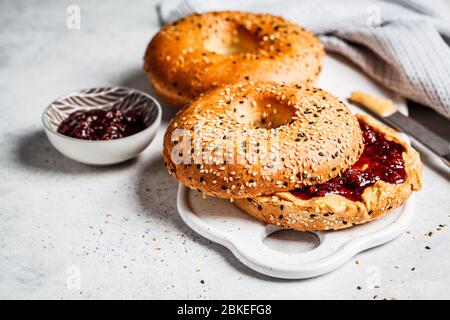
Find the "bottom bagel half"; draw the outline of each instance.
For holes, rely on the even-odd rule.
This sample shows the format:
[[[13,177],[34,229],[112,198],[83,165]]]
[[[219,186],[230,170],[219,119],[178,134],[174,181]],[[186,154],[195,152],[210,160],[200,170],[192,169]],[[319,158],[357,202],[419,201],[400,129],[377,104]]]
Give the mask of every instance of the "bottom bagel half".
[[[234,199],[234,204],[252,216],[265,223],[277,225],[286,228],[302,231],[337,230],[374,220],[382,216],[391,210],[400,206],[408,199],[412,192],[421,188],[421,178],[422,168],[419,154],[411,146],[400,139],[397,132],[387,127],[378,124],[369,116],[358,115],[359,121],[368,125],[377,132],[383,135],[386,140],[394,142],[403,147],[402,159],[406,177],[403,182],[397,184],[384,182],[380,180],[365,187],[358,199],[352,199],[339,194],[327,193],[322,196],[315,196],[303,199],[295,195],[295,191],[289,192],[275,193],[271,195],[251,198]]]

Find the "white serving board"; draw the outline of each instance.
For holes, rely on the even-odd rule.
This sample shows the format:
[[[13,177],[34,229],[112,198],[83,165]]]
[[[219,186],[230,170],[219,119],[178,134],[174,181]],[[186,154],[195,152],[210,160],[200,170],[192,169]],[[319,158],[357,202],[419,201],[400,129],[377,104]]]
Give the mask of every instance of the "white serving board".
[[[178,192],[177,206],[181,217],[193,230],[208,239],[225,246],[244,264],[252,269],[269,276],[288,279],[297,279],[313,277],[327,273],[339,267],[360,252],[390,241],[403,234],[408,227],[413,213],[413,197],[403,206],[393,211],[389,214],[375,221],[339,231],[319,232],[312,232],[319,237],[320,243],[314,250],[301,253],[293,253],[278,251],[267,246],[264,239],[282,228],[271,225],[266,225],[246,214],[227,200],[211,197],[203,198],[201,193],[187,188],[180,184]]]
[[[203,198],[199,192],[188,189],[180,184],[178,192],[177,205],[180,216],[192,229],[201,235],[228,248],[243,264],[263,274],[279,278],[292,279],[308,278],[324,274],[339,267],[360,252],[390,241],[404,233],[407,229],[413,213],[414,200],[412,196],[406,204],[378,220],[344,230],[325,232],[313,232],[318,236],[320,243],[317,247],[309,251],[299,253],[276,250],[268,246],[264,239],[281,228],[276,226],[263,224],[242,211],[227,200],[211,197]],[[339,58],[327,54],[324,70],[318,82],[318,86],[328,90],[344,100],[349,96],[351,91],[359,90],[377,96],[393,99],[400,111],[407,114],[406,102],[401,98],[383,89],[355,68],[349,65]],[[361,112],[359,108],[351,106],[354,111]],[[408,136],[403,135],[404,139],[409,142]]]

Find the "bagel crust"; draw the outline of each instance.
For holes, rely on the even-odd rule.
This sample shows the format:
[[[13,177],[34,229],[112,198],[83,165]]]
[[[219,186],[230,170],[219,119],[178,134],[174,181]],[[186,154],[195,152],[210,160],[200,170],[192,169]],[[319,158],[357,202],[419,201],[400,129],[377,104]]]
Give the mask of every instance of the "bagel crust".
[[[302,231],[338,230],[377,219],[391,210],[400,206],[408,199],[412,192],[421,188],[421,182],[422,166],[418,152],[398,137],[397,131],[378,124],[369,116],[358,115],[358,118],[379,132],[383,133],[387,139],[402,145],[405,151],[402,155],[407,176],[406,180],[400,184],[392,184],[380,181],[366,188],[362,195],[362,201],[352,201],[340,195],[333,194],[320,197],[315,197],[308,200],[299,199],[289,192],[275,193],[269,196],[257,197],[245,199],[235,199],[234,204],[262,222]]]
[[[306,85],[289,85],[270,82],[258,82],[224,86],[204,94],[179,111],[169,124],[164,139],[164,161],[170,173],[186,186],[199,190],[206,195],[212,195],[224,198],[244,198],[270,194],[292,190],[303,186],[325,182],[334,177],[356,162],[363,150],[363,139],[358,121],[344,103],[325,91]],[[222,153],[221,140],[226,138],[230,134],[235,137],[230,161],[216,161]],[[194,146],[208,156],[198,161]],[[265,158],[262,154],[265,146],[276,151],[274,156],[267,151]],[[200,136],[202,145],[195,145],[194,139]],[[260,161],[253,161],[249,154],[256,155]],[[178,129],[185,135],[181,138],[177,135]],[[199,127],[208,133],[199,133]],[[276,137],[271,139],[264,137]]]
[[[322,45],[314,35],[300,26],[289,22],[280,17],[267,14],[257,14],[233,11],[226,11],[190,15],[166,26],[153,37],[147,48],[144,58],[144,68],[151,84],[158,95],[170,105],[181,106],[206,91],[224,84],[252,81],[270,81],[290,83],[305,82],[315,82],[321,70],[324,51]]]

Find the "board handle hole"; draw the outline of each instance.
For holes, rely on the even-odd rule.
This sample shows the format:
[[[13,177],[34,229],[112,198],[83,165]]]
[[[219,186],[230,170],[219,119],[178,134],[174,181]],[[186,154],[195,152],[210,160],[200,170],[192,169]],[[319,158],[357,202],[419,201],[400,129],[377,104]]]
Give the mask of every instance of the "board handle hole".
[[[263,243],[270,248],[276,251],[293,254],[303,253],[316,249],[320,244],[320,239],[318,235],[312,232],[301,232],[293,230],[283,229],[271,233],[263,239]]]

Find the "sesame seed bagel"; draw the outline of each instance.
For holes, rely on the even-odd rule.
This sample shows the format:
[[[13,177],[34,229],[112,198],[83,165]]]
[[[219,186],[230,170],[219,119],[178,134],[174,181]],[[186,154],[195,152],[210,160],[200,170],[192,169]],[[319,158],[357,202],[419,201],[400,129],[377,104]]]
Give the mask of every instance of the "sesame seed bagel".
[[[290,83],[315,81],[321,70],[324,51],[318,39],[310,32],[298,25],[289,22],[280,17],[267,14],[259,14],[231,11],[190,15],[166,26],[153,37],[147,48],[144,59],[144,68],[151,84],[158,95],[169,104],[176,106],[183,105],[203,92],[221,85],[240,82],[265,80]]]
[[[327,181],[346,169],[357,160],[363,149],[363,139],[357,118],[351,113],[344,103],[326,91],[306,85],[290,85],[271,82],[258,82],[230,85],[218,88],[203,94],[179,111],[169,124],[164,139],[164,160],[169,172],[185,185],[199,190],[205,194],[226,198],[242,198],[271,194],[290,190],[304,186]]]
[[[343,196],[336,194],[330,194],[305,200],[298,198],[291,192],[274,193],[269,196],[258,197],[243,199],[236,199],[234,204],[262,222],[302,231],[338,230],[377,219],[391,210],[400,206],[405,202],[414,190],[419,190],[422,183],[421,179],[422,167],[419,155],[412,147],[399,138],[394,130],[378,124],[371,117],[358,115],[359,119],[385,135],[388,140],[394,141],[402,146],[405,150],[402,155],[407,176],[406,180],[400,184],[393,184],[382,181],[378,181],[364,189],[360,201],[353,201]]]

